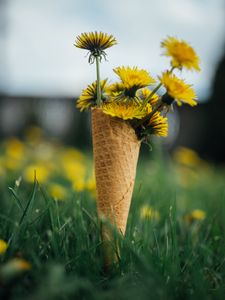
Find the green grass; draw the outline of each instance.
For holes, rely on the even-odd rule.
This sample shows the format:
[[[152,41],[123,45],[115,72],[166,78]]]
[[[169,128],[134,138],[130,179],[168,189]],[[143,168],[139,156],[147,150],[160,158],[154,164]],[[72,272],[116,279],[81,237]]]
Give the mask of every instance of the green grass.
[[[0,238],[8,242],[9,246],[5,254],[0,256],[0,299],[32,300],[85,299],[218,299],[224,299],[225,287],[225,196],[224,171],[211,167],[203,170],[199,169],[192,170],[186,166],[180,173],[171,161],[165,161],[157,157],[151,161],[140,160],[125,239],[120,239],[120,260],[107,273],[103,271],[102,250],[95,202],[88,192],[75,193],[68,190],[68,195],[66,201],[54,201],[49,195],[44,185],[39,185],[37,181],[32,185],[22,182],[18,185],[13,177],[0,181]],[[7,275],[5,269],[10,260],[16,257],[22,257],[32,264],[32,268],[28,271]],[[140,208],[147,204],[159,212],[160,218],[140,218]],[[195,209],[202,209],[206,214],[205,220],[185,219]],[[185,175],[186,180],[181,179]]]

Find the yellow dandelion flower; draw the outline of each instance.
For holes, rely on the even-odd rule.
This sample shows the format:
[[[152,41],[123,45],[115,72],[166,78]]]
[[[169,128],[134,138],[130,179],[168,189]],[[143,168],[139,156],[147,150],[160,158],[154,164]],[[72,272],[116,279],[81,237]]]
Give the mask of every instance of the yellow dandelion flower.
[[[62,185],[54,183],[50,185],[48,189],[49,193],[54,199],[55,200],[65,200],[67,193],[67,191]]]
[[[0,239],[0,255],[4,254],[6,251],[8,247],[8,245],[4,240]]]
[[[162,97],[162,101],[163,101],[168,104],[170,104],[175,100],[180,106],[182,103],[186,103],[192,106],[198,105],[197,104],[196,100],[197,98],[194,89],[189,85],[184,82],[184,80],[180,79],[173,74],[172,74],[168,72],[164,72],[160,78],[159,78],[162,84],[163,84],[167,91],[167,96]]]
[[[147,205],[145,205],[141,207],[140,211],[140,215],[141,219],[150,219],[158,221],[160,219],[160,215],[158,211]]]
[[[150,75],[147,71],[143,69],[139,69],[136,67],[131,68],[122,66],[123,67],[118,67],[113,70],[120,78],[126,90],[127,94],[132,96],[139,89],[153,84],[156,82]]]
[[[71,159],[67,159],[63,162],[62,167],[62,169],[66,178],[72,183],[80,180],[84,180],[82,179],[85,178],[86,172],[86,168],[83,162],[75,161],[69,160]]]
[[[151,106],[149,104],[144,107],[141,105],[134,103],[127,104],[123,102],[106,102],[104,103],[103,103],[101,108],[104,113],[109,115],[113,117],[117,117],[125,120],[132,119],[141,119],[151,112],[152,110]]]
[[[77,161],[82,162],[80,161],[85,161],[86,158],[84,154],[80,151],[72,147],[66,147],[62,152],[60,157],[60,161],[61,160],[63,164],[65,161],[69,163],[72,162]]]
[[[139,96],[142,100],[143,102],[148,98],[149,98],[152,92],[151,90],[147,88],[144,88],[139,91]],[[153,106],[159,99],[159,97],[155,92],[151,97],[148,102],[149,103]]]
[[[173,37],[168,37],[168,38],[163,41],[162,40],[161,47],[165,49],[164,55],[172,58],[171,63],[172,67],[176,67],[180,68],[185,67],[186,69],[200,71],[200,60],[198,56],[195,51],[189,44],[182,40],[179,40]]]
[[[199,166],[204,163],[203,162],[201,158],[199,157],[198,153],[191,149],[184,147],[181,147],[177,148],[174,154],[174,157],[175,161],[181,164],[190,167],[194,167]]]
[[[93,63],[96,57],[105,57],[106,55],[105,51],[104,50],[118,43],[113,35],[109,35],[106,33],[100,32],[94,31],[96,32],[91,32],[87,33],[87,32],[83,33],[76,38],[75,43],[74,45],[79,48],[87,50],[90,52],[89,61],[91,63]]]
[[[24,171],[24,177],[26,181],[31,183],[34,182],[34,176],[36,173],[36,179],[37,179],[39,183],[45,183],[48,178],[50,174],[50,170],[49,170],[48,166],[47,166],[43,164],[34,164],[26,167]]]
[[[9,158],[17,160],[21,160],[24,156],[25,155],[26,147],[20,140],[14,137],[13,137],[6,141],[5,146],[6,153]]]
[[[96,105],[97,97],[97,83],[96,81],[90,85],[85,89],[82,92],[82,93],[77,102],[77,108],[81,110],[79,111],[84,111],[84,110]],[[107,84],[107,79],[100,81],[101,92],[102,94],[101,98],[104,98],[104,93],[107,87],[106,82]]]
[[[108,86],[107,86],[106,90],[106,94],[110,97],[118,97],[120,95],[124,93],[125,89],[125,87],[123,83],[121,82],[116,82],[112,84]]]
[[[151,129],[151,134],[153,134],[159,136],[166,137],[168,134],[168,119],[165,117],[161,116],[159,112],[155,112],[151,117],[149,121],[147,126]]]
[[[142,102],[142,101],[138,94],[137,96],[136,89],[137,88],[127,89],[125,86],[123,82],[118,82],[114,83],[107,87],[106,94],[108,97],[108,101],[111,102],[123,102],[129,104],[132,102],[133,102],[140,105]]]
[[[198,209],[196,209],[192,211],[191,216],[196,220],[204,220],[206,216],[206,215],[205,211]]]
[[[86,186],[84,178],[77,178],[77,180],[73,182],[72,186],[75,191],[77,192],[81,192],[85,190]]]
[[[3,161],[2,164],[3,167],[4,165],[4,168],[10,170],[10,171],[14,171],[19,170],[22,166],[23,162],[22,158],[21,160],[17,159],[14,159],[6,156]]]
[[[195,221],[203,221],[206,217],[206,212],[200,209],[196,209],[194,210],[190,213],[184,216],[184,221],[189,224],[193,223]]]

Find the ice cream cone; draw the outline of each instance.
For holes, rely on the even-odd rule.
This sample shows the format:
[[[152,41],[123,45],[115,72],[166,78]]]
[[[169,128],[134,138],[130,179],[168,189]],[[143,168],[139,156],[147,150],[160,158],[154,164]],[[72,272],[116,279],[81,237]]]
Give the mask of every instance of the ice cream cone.
[[[93,147],[97,193],[97,209],[100,220],[106,218],[118,231],[124,235],[125,233],[127,221],[136,174],[136,168],[140,147],[140,143],[133,128],[131,127],[129,123],[121,119],[109,116],[101,111],[101,109],[95,108],[92,111],[92,125]],[[111,241],[113,246],[113,240],[110,228],[103,224],[102,225],[102,239],[106,246],[105,255],[105,260],[108,264],[112,259],[111,254],[113,250],[109,250]]]

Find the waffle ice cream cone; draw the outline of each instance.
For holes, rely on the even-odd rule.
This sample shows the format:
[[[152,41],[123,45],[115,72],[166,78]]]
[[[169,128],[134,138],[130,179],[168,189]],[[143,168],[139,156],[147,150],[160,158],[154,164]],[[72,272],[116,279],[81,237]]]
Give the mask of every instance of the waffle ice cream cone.
[[[97,204],[98,214],[100,219],[105,218],[123,234],[125,233],[128,215],[132,196],[136,173],[137,160],[139,155],[140,143],[133,128],[128,123],[121,119],[113,117],[103,113],[100,109],[94,108],[92,111],[92,126],[93,148],[97,193]],[[109,229],[102,225],[102,236],[103,242],[109,242],[113,239]]]

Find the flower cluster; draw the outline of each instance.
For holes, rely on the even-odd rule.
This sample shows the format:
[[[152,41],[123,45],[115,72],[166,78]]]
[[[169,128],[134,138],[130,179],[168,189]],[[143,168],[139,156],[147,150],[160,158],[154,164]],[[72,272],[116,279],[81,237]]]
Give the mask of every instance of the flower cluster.
[[[165,71],[156,80],[146,69],[140,69],[136,66],[132,67],[119,66],[113,70],[118,77],[118,81],[109,84],[106,79],[101,81],[99,73],[99,62],[102,56],[106,56],[104,50],[116,44],[116,40],[113,36],[100,32],[91,32],[89,33],[84,33],[77,37],[75,44],[76,47],[88,50],[90,53],[89,62],[93,62],[96,58],[97,76],[97,80],[86,88],[83,91],[77,102],[77,107],[82,111],[93,107],[97,107],[110,116],[120,118],[130,123],[135,130],[139,139],[147,141],[152,134],[165,137],[168,133],[168,122],[166,114],[173,103],[180,105],[185,103],[195,107],[197,98],[194,90],[191,85],[187,83],[182,79],[173,73],[177,69],[181,70],[184,69],[200,71],[199,58],[192,47],[184,41],[173,37],[167,37],[161,44],[163,51],[163,55],[170,57],[171,68]],[[163,86],[166,92],[161,96],[157,94],[158,90]]]
[[[75,148],[67,146],[64,146],[58,142],[46,140],[43,132],[37,127],[30,127],[23,141],[15,137],[12,137],[3,141],[0,145],[0,176],[2,181],[8,183],[11,177],[17,178],[16,183],[17,187],[25,183],[33,184],[35,178],[39,183],[45,187],[47,194],[55,200],[67,200],[75,194],[81,192],[90,193],[91,196],[95,197],[95,184],[94,173],[89,171],[92,170],[92,163],[87,156]],[[4,249],[5,245],[0,241],[0,254]]]

